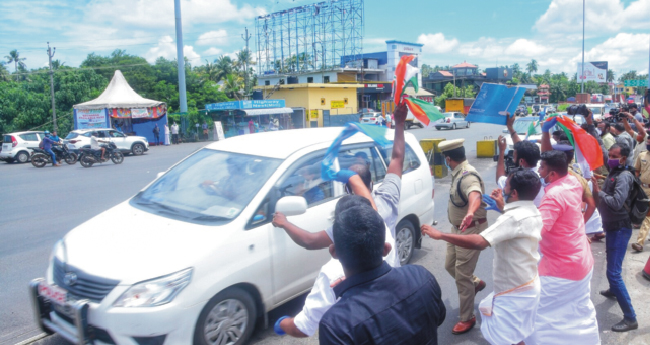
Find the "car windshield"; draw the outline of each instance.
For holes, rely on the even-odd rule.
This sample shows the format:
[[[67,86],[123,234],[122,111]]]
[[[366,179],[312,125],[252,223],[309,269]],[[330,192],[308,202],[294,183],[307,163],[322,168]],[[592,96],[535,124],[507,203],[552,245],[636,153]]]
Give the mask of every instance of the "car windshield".
[[[603,113],[603,109],[605,108],[597,107],[589,107],[589,108],[593,114],[598,115],[602,115]]]
[[[530,118],[532,119],[518,120],[515,121],[513,126],[515,131],[519,134],[527,134],[530,126],[534,121],[534,119]],[[535,134],[539,134],[541,133],[541,129],[539,125],[538,124],[535,128]]]
[[[226,223],[237,217],[259,191],[283,160],[207,149],[202,149],[177,165],[148,188],[137,195],[131,201],[132,205],[170,217],[196,222],[209,222]]]

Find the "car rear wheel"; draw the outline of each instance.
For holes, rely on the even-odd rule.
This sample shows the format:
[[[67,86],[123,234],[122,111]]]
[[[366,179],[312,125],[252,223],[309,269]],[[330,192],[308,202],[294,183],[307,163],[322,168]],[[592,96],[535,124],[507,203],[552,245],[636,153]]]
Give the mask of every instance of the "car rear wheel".
[[[139,143],[137,143],[132,146],[132,151],[134,155],[141,155],[144,153],[145,149],[144,145]]]
[[[409,262],[412,257],[415,245],[415,241],[416,237],[415,230],[413,224],[409,220],[403,219],[396,227],[396,237],[395,241],[397,248],[397,254],[401,265],[405,265]]]
[[[28,162],[30,157],[28,152],[22,151],[18,153],[15,158],[19,163],[24,163]]]
[[[227,344],[240,345],[245,344],[250,337],[254,329],[257,312],[254,300],[249,293],[237,288],[232,288],[221,292],[211,299],[203,309],[197,321],[194,337],[194,345],[216,345]]]

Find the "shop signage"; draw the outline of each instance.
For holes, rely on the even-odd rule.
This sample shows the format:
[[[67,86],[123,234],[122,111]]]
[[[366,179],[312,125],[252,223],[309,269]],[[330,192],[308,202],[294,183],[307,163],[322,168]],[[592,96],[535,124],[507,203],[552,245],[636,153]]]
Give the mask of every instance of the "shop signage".
[[[333,109],[344,108],[345,106],[345,101],[341,100],[342,101],[336,101],[332,100],[331,103],[331,108]]]
[[[368,88],[373,88],[382,89],[384,88],[384,84],[365,84],[365,87]]]
[[[105,109],[80,109],[75,111],[76,115],[77,129],[103,128],[107,126],[107,121],[106,113]]]
[[[310,119],[315,120],[313,119],[318,119],[319,117],[319,110],[315,109],[316,110],[310,110]]]
[[[227,110],[250,109],[256,109],[279,108],[285,108],[285,100],[245,100],[243,101],[234,101],[209,104],[206,105],[206,110],[212,111],[213,110]]]
[[[135,119],[140,118],[148,118],[149,116],[149,114],[146,108],[132,108],[131,111],[131,118]]]
[[[647,87],[648,85],[648,81],[647,79],[643,79],[641,80],[625,80],[624,82],[624,86],[627,87]]]

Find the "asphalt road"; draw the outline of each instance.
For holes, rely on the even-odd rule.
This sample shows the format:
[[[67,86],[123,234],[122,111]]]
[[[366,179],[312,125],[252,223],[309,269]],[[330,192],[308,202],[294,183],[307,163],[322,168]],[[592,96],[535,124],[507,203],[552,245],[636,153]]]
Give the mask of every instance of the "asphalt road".
[[[132,196],[154,179],[156,175],[203,145],[196,143],[164,147],[152,147],[149,153],[139,157],[127,157],[122,165],[107,163],[87,169],[79,165],[37,169],[29,165],[8,164],[0,163],[0,216],[0,330],[0,345],[13,345],[41,334],[34,321],[26,287],[30,280],[44,275],[51,248],[55,242],[71,229]],[[633,271],[631,278],[626,278],[640,318],[641,330],[624,335],[615,335],[607,330],[622,317],[617,305],[598,296],[596,291],[607,288],[604,266],[604,243],[592,245],[596,262],[594,277],[592,281],[592,299],[596,305],[603,344],[650,344],[650,318],[647,300],[647,292],[650,284]],[[477,328],[466,335],[451,336],[451,329],[458,318],[458,300],[454,281],[444,269],[445,244],[428,238],[423,241],[423,248],[415,252],[412,263],[422,265],[431,271],[439,281],[447,310],[447,318],[439,330],[439,344],[486,344]],[[490,159],[476,159],[476,141],[488,136],[497,137],[503,127],[494,125],[475,124],[469,129],[437,131],[433,129],[415,129],[407,131],[420,139],[431,138],[464,139],[468,158],[483,177],[488,191],[495,188],[495,163]],[[450,177],[436,180],[435,217],[441,230],[448,231],[450,227],[446,215]],[[318,344],[318,338],[298,339],[276,336],[270,328],[265,330],[259,322],[250,344]],[[492,285],[491,273],[493,253],[489,249],[481,254],[476,272],[489,286],[477,296],[477,302],[488,294]],[[295,315],[302,308],[304,295],[271,312],[269,320],[272,325],[282,315]],[[68,345],[66,341],[55,335],[33,342],[40,345]],[[648,256],[644,253],[635,260],[644,263]],[[635,290],[646,299],[635,299]],[[495,213],[490,212],[490,222],[496,218]]]

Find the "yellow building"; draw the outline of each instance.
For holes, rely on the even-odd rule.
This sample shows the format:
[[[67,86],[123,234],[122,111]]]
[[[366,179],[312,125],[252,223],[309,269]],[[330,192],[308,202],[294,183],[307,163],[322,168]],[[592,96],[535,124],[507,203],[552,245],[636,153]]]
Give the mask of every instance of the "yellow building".
[[[307,114],[306,119],[307,127],[323,127],[325,118],[325,125],[330,125],[329,120],[335,120],[330,123],[342,124],[348,121],[336,121],[335,116],[357,114],[358,110],[357,93],[357,89],[364,86],[361,84],[302,83],[304,84],[289,84],[273,86],[257,86],[256,88],[262,90],[264,99],[281,99],[285,100],[286,107],[295,108],[304,108]]]

